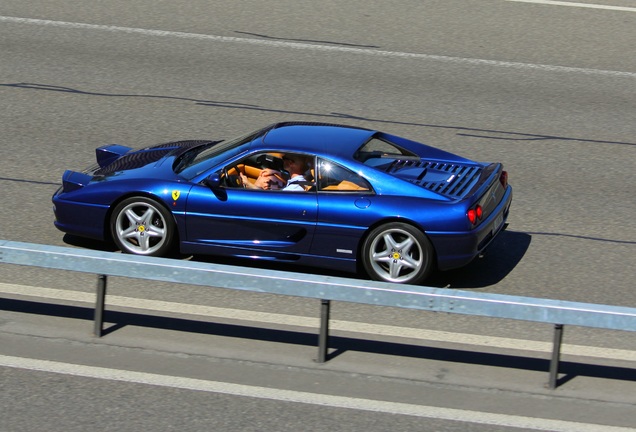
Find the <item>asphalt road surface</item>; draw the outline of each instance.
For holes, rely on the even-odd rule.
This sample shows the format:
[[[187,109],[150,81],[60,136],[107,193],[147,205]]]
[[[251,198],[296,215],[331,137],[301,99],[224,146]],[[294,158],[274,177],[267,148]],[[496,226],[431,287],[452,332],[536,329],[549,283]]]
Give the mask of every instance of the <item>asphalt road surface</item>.
[[[325,121],[376,128],[424,142],[478,160],[503,162],[515,192],[509,227],[483,258],[460,270],[435,274],[431,286],[636,307],[635,271],[636,245],[636,1],[604,0],[574,2],[486,0],[382,1],[123,1],[96,2],[3,0],[0,4],[0,239],[93,248],[106,246],[69,239],[54,228],[50,199],[65,169],[82,169],[94,162],[94,148],[110,142],[136,147],[185,138],[224,139],[281,120]],[[463,430],[627,430],[636,426],[636,334],[566,327],[562,380],[555,392],[544,388],[553,328],[524,322],[493,320],[345,304],[334,304],[335,340],[331,360],[323,365],[314,362],[318,305],[307,300],[113,278],[110,284],[109,331],[101,340],[89,336],[95,276],[6,265],[0,267],[0,431],[169,430]]]

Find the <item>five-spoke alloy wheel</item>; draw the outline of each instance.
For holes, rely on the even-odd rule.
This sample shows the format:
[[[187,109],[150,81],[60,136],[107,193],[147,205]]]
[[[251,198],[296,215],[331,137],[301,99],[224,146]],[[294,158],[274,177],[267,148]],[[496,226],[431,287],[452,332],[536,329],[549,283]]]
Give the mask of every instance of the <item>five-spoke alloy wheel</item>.
[[[434,264],[434,255],[432,245],[425,235],[418,229],[408,224],[397,222],[392,222],[378,227],[369,233],[363,245],[362,252],[362,258],[364,267],[369,276],[375,280],[400,283],[416,284],[422,282],[430,274]]]
[[[175,235],[175,225],[171,214],[162,205],[151,199],[143,197],[133,197],[124,200],[115,207],[111,219],[111,231],[113,239],[122,252],[140,255],[159,256],[164,256],[170,251]]]

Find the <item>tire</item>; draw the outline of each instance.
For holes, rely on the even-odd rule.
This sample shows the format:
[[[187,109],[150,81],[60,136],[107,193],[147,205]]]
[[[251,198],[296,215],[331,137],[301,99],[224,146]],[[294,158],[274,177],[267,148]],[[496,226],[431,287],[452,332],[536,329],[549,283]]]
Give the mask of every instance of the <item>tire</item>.
[[[170,252],[175,237],[176,227],[171,213],[163,206],[154,200],[143,197],[133,197],[124,200],[115,207],[111,216],[110,227],[113,240],[122,252],[139,255],[154,256],[165,256]]]
[[[404,223],[395,222],[382,225],[372,230],[366,238],[363,245],[362,252],[363,267],[371,279],[381,281],[409,284],[417,284],[423,282],[430,274],[434,266],[434,251],[430,242],[422,232],[414,227]]]

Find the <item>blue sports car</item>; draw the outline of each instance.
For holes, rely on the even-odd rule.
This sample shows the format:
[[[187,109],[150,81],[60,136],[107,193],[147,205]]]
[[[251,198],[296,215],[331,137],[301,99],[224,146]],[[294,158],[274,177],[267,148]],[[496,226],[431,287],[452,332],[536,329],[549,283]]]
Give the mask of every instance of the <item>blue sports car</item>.
[[[414,284],[423,282],[435,268],[445,270],[464,266],[481,253],[505,226],[512,198],[512,189],[501,163],[478,163],[432,147],[380,131],[332,124],[290,122],[274,124],[234,139],[222,141],[191,140],[166,143],[137,150],[113,143],[96,149],[97,164],[84,171],[65,171],[61,187],[53,196],[56,228],[71,235],[112,241],[125,253],[160,256],[176,251],[185,254],[205,254],[292,263],[356,272],[363,271],[374,280]]]

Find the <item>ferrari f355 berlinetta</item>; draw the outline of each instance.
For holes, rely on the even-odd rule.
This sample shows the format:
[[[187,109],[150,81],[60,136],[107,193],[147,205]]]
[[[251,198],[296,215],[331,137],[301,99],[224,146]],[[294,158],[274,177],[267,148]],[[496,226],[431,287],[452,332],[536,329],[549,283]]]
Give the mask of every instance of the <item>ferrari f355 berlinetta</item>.
[[[273,124],[230,140],[190,140],[165,143],[136,150],[116,143],[96,148],[96,164],[83,171],[65,171],[60,189],[53,196],[56,228],[76,236],[112,241],[125,253],[160,256],[176,251],[185,254],[200,254],[266,260],[365,273],[374,280],[414,284],[423,282],[434,269],[446,270],[464,266],[481,253],[505,227],[513,192],[501,163],[476,162],[424,144],[376,130],[334,124],[289,122]]]

